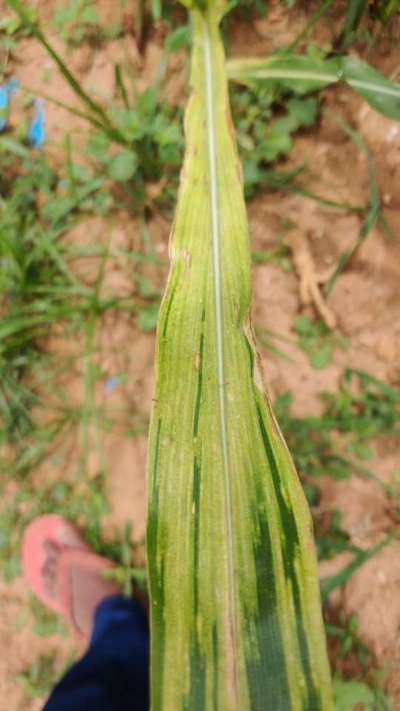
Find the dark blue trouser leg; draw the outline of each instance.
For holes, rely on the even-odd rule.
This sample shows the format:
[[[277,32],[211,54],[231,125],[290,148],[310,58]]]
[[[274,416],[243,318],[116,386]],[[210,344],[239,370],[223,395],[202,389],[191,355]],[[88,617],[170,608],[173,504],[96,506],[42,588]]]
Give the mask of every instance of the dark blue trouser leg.
[[[73,666],[56,686],[42,711],[148,711],[149,707],[148,675],[149,663],[149,636],[146,616],[141,606],[136,601],[117,595],[106,598],[96,609],[94,627],[89,647],[84,657]]]

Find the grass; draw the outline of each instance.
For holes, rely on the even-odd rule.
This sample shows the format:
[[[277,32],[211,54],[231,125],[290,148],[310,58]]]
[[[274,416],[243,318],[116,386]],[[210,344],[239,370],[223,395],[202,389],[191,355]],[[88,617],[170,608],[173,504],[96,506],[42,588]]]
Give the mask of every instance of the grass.
[[[114,256],[111,247],[86,250],[64,241],[64,236],[78,221],[94,215],[103,216],[115,209],[115,199],[104,187],[104,178],[73,163],[56,172],[44,154],[32,152],[12,134],[0,139],[0,213],[0,289],[2,294],[0,338],[0,430],[2,493],[9,504],[1,509],[0,567],[7,580],[19,573],[19,548],[22,531],[30,520],[41,513],[57,511],[74,521],[79,520],[89,540],[95,549],[113,557],[120,564],[117,569],[127,585],[136,569],[130,564],[127,571],[127,541],[124,533],[120,541],[103,542],[100,521],[109,510],[103,473],[88,479],[88,460],[94,442],[101,463],[101,427],[106,427],[111,414],[98,409],[94,397],[95,384],[105,376],[95,363],[96,333],[106,313],[130,312],[140,328],[147,331],[154,328],[159,297],[150,280],[141,275],[142,263],[158,263],[149,243],[146,253],[136,254],[137,272],[132,278],[132,294],[129,300],[103,296],[102,283],[108,260]],[[44,486],[39,496],[30,478],[31,471],[75,431],[80,431],[81,452],[75,481]],[[58,384],[60,377],[80,362],[83,375],[83,398],[81,407],[68,403]],[[76,352],[71,356],[55,360],[47,350],[46,343],[54,328],[60,328],[77,342]],[[94,285],[85,284],[69,267],[77,257],[92,259],[97,256],[98,272]],[[138,420],[135,414],[128,422],[124,413],[124,427],[134,433]],[[18,482],[16,492],[8,488],[12,481]],[[135,262],[135,254],[119,255]]]
[[[360,152],[366,159],[369,191],[369,205],[360,228],[357,239],[352,247],[348,251],[344,252],[339,256],[336,268],[325,285],[323,290],[326,298],[330,296],[338,277],[354,257],[373,227],[378,224],[383,234],[393,236],[391,233],[382,211],[381,201],[379,191],[375,174],[373,160],[369,148],[360,134],[338,116],[330,112],[327,112],[327,117],[342,129],[357,147]]]
[[[54,13],[52,22],[59,35],[68,43],[72,45],[80,45],[83,41],[95,46],[109,39],[113,39],[122,33],[122,23],[118,19],[108,27],[102,27],[96,7],[96,3],[92,0],[70,0],[72,1],[59,3]],[[118,18],[118,10],[122,21],[122,13],[123,5],[121,2],[119,7],[116,14]]]
[[[324,413],[319,417],[291,417],[290,408],[293,396],[290,392],[280,395],[275,403],[275,410],[290,449],[294,454],[297,467],[308,483],[314,484],[319,476],[328,475],[336,479],[344,479],[355,473],[361,476],[374,478],[373,472],[368,471],[368,462],[374,455],[369,445],[372,439],[398,436],[400,432],[398,426],[400,414],[400,392],[361,370],[345,369],[339,388],[335,393],[322,392],[321,397],[324,404]]]
[[[62,672],[57,666],[53,656],[47,655],[41,655],[17,675],[17,679],[21,685],[26,700],[31,700],[46,696],[49,690],[53,687],[60,677]]]
[[[395,521],[399,516],[398,486],[395,477],[388,485],[377,479],[369,462],[373,455],[372,442],[382,444],[399,436],[400,391],[362,371],[344,370],[339,389],[335,392],[321,394],[324,404],[324,413],[319,417],[293,417],[290,413],[292,393],[281,394],[275,402],[275,411],[289,447],[294,454],[296,465],[303,479],[304,489],[311,506],[316,507],[319,500],[319,477],[327,475],[337,479],[345,479],[354,476],[367,477],[386,490]],[[314,526],[319,560],[329,559],[345,551],[352,554],[352,561],[335,575],[322,581],[322,592],[325,603],[326,630],[331,651],[331,661],[335,670],[334,685],[335,710],[350,711],[359,707],[368,710],[393,711],[393,704],[389,696],[383,692],[370,650],[357,635],[358,621],[355,615],[346,618],[343,614],[331,611],[327,603],[327,594],[337,587],[343,586],[363,563],[389,543],[394,533],[383,538],[380,543],[368,549],[362,549],[352,544],[348,535],[341,527],[341,513],[338,509],[328,517],[319,515],[314,507]]]
[[[374,679],[371,684],[361,681],[356,681],[344,680],[339,676],[334,679],[333,687],[335,711],[352,711],[356,708],[361,708],[365,711],[394,711],[393,703],[389,696],[384,693],[376,684]]]
[[[67,637],[68,630],[64,620],[58,615],[42,605],[32,593],[29,593],[27,597],[27,604],[17,616],[15,622],[15,627],[18,634],[24,628],[30,628],[32,632],[35,636],[44,638],[56,636]]]
[[[183,137],[181,125],[182,113],[179,108],[172,108],[165,100],[161,100],[156,86],[151,86],[133,99],[124,94],[122,105],[114,105],[112,111],[112,119],[118,131],[124,139],[126,146],[116,151],[112,141],[103,129],[91,133],[87,146],[87,153],[102,172],[122,186],[127,200],[133,200],[132,208],[137,212],[142,212],[145,207],[164,210],[169,214],[176,195],[178,175],[178,169],[181,163],[183,147]],[[145,189],[148,183],[159,185],[153,200]]]
[[[375,42],[374,31],[375,27],[378,26],[378,35],[386,30],[391,22],[400,11],[400,4],[399,0],[382,0],[370,2],[366,0],[350,0],[347,4],[346,12],[342,28],[336,43],[340,49],[346,49],[353,44],[357,42],[364,43],[370,46]]]
[[[78,221],[94,215],[102,216],[116,209],[116,201],[105,188],[104,179],[74,163],[57,175],[44,155],[35,154],[12,139],[0,139],[1,194],[0,253],[0,288],[2,295],[0,337],[0,366],[2,374],[0,394],[0,442],[16,445],[32,432],[32,407],[41,408],[38,387],[47,388],[52,374],[70,366],[69,362],[50,364],[44,343],[53,326],[60,323],[70,336],[80,333],[86,334],[83,351],[76,355],[87,359],[93,337],[87,335],[107,311],[124,311],[133,315],[143,330],[154,329],[160,294],[141,273],[141,266],[132,277],[132,297],[137,292],[137,300],[103,295],[101,287],[106,260],[115,257],[114,252],[99,247],[89,250],[65,243],[63,237]],[[99,270],[95,285],[88,285],[73,273],[69,265],[78,257],[98,258]],[[150,246],[148,254],[126,254],[126,259],[139,263],[159,263]]]
[[[318,369],[323,369],[329,364],[332,358],[335,348],[339,347],[343,350],[347,350],[349,346],[348,339],[339,333],[331,331],[327,325],[322,321],[314,321],[305,315],[299,315],[294,319],[293,326],[298,338],[299,347],[306,353],[313,368]]]
[[[80,523],[93,548],[117,561],[115,576],[128,593],[134,584],[143,584],[143,573],[134,561],[141,553],[132,548],[129,525],[112,541],[103,540],[102,520],[109,511],[105,470],[88,478],[88,458],[95,441],[101,463],[101,434],[109,416],[98,408],[94,395],[97,383],[103,376],[96,358],[96,334],[106,313],[129,312],[140,330],[153,332],[161,296],[145,272],[148,265],[160,264],[160,259],[147,241],[141,253],[121,255],[132,263],[132,291],[129,300],[103,297],[101,285],[113,247],[70,247],[63,238],[74,224],[91,216],[108,216],[118,209],[140,216],[144,234],[148,217],[158,213],[169,216],[175,200],[183,146],[180,110],[161,98],[159,83],[138,94],[119,68],[115,67],[115,103],[105,111],[87,98],[82,87],[78,87],[83,111],[88,119],[85,168],[77,161],[73,144],[66,142],[65,164],[57,170],[46,154],[29,150],[23,137],[23,124],[0,136],[0,443],[4,502],[0,515],[0,568],[7,581],[19,573],[19,546],[23,528],[35,516],[52,510]],[[290,412],[292,393],[279,396],[276,406],[278,417],[305,483],[306,494],[313,505],[318,499],[318,477],[323,474],[342,479],[354,474],[374,478],[367,465],[372,454],[370,439],[391,436],[396,429],[400,411],[398,391],[360,371],[346,371],[337,393],[322,393],[325,408],[322,417],[293,417]],[[293,135],[316,124],[320,109],[319,97],[302,97],[278,87],[271,89],[232,89],[232,100],[247,193],[249,197],[266,186],[296,191],[295,173],[284,173],[276,162],[290,154]],[[52,21],[70,45],[103,43],[122,32],[120,23],[106,31],[100,24],[94,3],[80,0],[60,5]],[[30,476],[32,470],[72,428],[78,428],[82,435],[79,473],[74,481],[46,484],[39,493]],[[303,317],[294,324],[301,346],[318,369],[327,365],[335,347],[347,347],[344,340]],[[374,685],[337,678],[335,686],[337,709],[346,709],[359,702],[368,708],[391,708]],[[52,658],[42,656],[18,676],[28,699],[45,694],[53,683],[57,672]],[[346,534],[341,529],[339,511],[328,523],[316,522],[319,555],[324,559],[351,548]],[[79,360],[83,365],[84,396],[81,408],[70,407],[54,389],[60,374]],[[74,359],[56,363],[46,348],[46,338],[59,324],[72,340],[82,336],[82,345]],[[1,45],[12,51],[22,34],[34,34],[35,15],[30,12],[30,24],[11,15],[0,21]],[[357,637],[356,623],[350,618],[327,628],[340,642],[342,655],[367,654]],[[64,631],[58,620],[30,598],[29,607],[34,633],[43,636]],[[95,285],[86,285],[69,266],[77,256],[97,257],[99,266]],[[171,52],[187,45],[189,29],[175,33],[173,5],[165,2],[163,9],[170,27],[166,49]],[[280,246],[270,254],[253,254],[254,261],[272,260],[290,270],[287,248]],[[378,199],[370,170],[370,200],[365,212],[376,220]],[[380,5],[380,19],[385,22],[397,12],[393,2]],[[238,19],[248,16],[251,9],[245,0],[236,1]],[[355,23],[345,29],[345,42],[358,38]],[[132,433],[146,425],[140,419],[124,422]],[[161,12],[154,1],[146,12],[146,23]],[[255,12],[263,15],[265,4],[258,1]],[[53,406],[50,412],[48,395],[51,389]],[[394,486],[387,491],[394,497]]]
[[[263,184],[268,175],[267,171],[273,162],[289,153],[292,147],[291,135],[300,129],[309,127],[314,124],[317,119],[319,110],[319,102],[317,97],[298,97],[277,87],[273,89],[256,87],[248,89],[234,86],[230,88],[234,122],[237,133],[239,149],[242,161],[246,196],[251,197]],[[278,112],[279,116],[271,125],[271,120]]]
[[[2,428],[1,440],[16,444],[29,434],[32,427],[31,411],[33,406],[38,404],[38,397],[34,387],[24,377],[27,372],[34,373],[45,367],[47,356],[38,342],[48,334],[52,324],[62,321],[72,331],[76,329],[90,306],[88,289],[70,272],[60,238],[72,221],[71,198],[67,195],[56,198],[62,178],[55,175],[44,158],[36,159],[27,152],[25,158],[19,162],[3,143],[0,159],[2,167],[1,237],[0,258],[2,268],[0,282],[3,296],[0,351],[2,378],[0,417]],[[99,181],[85,182],[81,195],[79,184],[74,197],[75,212],[79,212],[84,202],[92,210],[91,193],[99,188]],[[42,208],[37,207],[39,190],[44,199]],[[8,172],[11,164],[16,172],[10,176]]]

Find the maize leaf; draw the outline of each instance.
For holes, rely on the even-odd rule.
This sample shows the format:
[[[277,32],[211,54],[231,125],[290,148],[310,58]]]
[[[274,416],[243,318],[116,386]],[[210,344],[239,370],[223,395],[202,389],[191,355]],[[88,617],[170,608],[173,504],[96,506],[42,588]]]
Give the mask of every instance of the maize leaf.
[[[355,57],[344,56],[325,59],[316,59],[304,55],[283,54],[262,58],[248,58],[231,60],[227,62],[227,72],[229,78],[244,84],[254,84],[254,82],[275,82],[298,93],[310,92],[340,81],[346,83],[377,111],[389,118],[396,120],[400,120],[400,84],[385,77],[365,62]]]
[[[149,503],[147,541],[151,610],[151,690],[153,711],[243,711],[267,709],[271,711],[318,711],[331,709],[331,693],[310,514],[296,472],[265,395],[249,319],[250,295],[250,253],[241,173],[230,116],[224,54],[218,27],[224,3],[207,3],[204,10],[192,9],[194,33],[191,70],[191,94],[186,114],[186,153],[170,246],[171,268],[158,322],[156,356],[156,385],[151,422],[148,464]]]

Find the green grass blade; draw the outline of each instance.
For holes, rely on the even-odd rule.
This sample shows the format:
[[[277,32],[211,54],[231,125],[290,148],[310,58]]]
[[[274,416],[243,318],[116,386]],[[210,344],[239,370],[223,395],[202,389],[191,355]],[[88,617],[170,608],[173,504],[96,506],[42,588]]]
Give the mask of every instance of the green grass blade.
[[[340,62],[337,58],[328,60],[316,59],[301,55],[283,54],[262,58],[240,58],[227,61],[227,73],[229,79],[245,84],[251,84],[258,81],[269,82],[273,81],[283,85],[284,87],[300,93],[312,92],[340,80]]]
[[[347,4],[344,25],[339,37],[338,44],[342,50],[347,48],[352,41],[354,32],[356,31],[361,20],[368,7],[368,0],[350,0]]]
[[[338,277],[346,268],[351,260],[357,252],[372,228],[375,225],[379,218],[381,210],[379,192],[374,170],[373,159],[370,151],[362,136],[336,114],[331,112],[327,112],[327,116],[347,134],[366,158],[369,188],[369,206],[360,228],[358,236],[352,247],[348,250],[340,254],[338,260],[336,267],[323,288],[323,293],[327,300],[331,294]]]
[[[321,592],[324,602],[326,602],[330,593],[337,588],[344,586],[355,572],[368,560],[374,556],[379,552],[395,538],[395,533],[390,533],[385,536],[382,541],[366,549],[359,549],[352,560],[337,573],[321,580]]]
[[[57,99],[53,96],[39,90],[35,90],[35,95],[56,106],[62,108],[69,113],[83,119],[99,130],[104,130],[104,126],[100,119],[95,117],[95,115],[82,111],[77,108]],[[21,85],[20,88],[26,95],[30,95],[31,91],[28,86]],[[120,140],[119,142],[126,146],[126,140]]]
[[[312,27],[316,24],[321,17],[326,13],[332,4],[334,0],[324,0],[320,7],[310,16],[306,23],[304,27],[294,40],[293,40],[286,50],[291,53],[300,45],[307,36]]]
[[[361,96],[365,99],[370,106],[387,117],[394,120],[400,120],[400,84],[384,77],[380,73],[363,61],[355,57],[346,57],[342,59],[343,79]]]
[[[224,55],[218,28],[220,13],[209,2],[206,14],[193,10],[194,40],[191,75],[191,96],[186,115],[186,155],[182,173],[180,193],[170,245],[171,269],[158,323],[156,363],[156,388],[151,422],[148,467],[149,485],[148,548],[152,641],[152,711],[245,711],[267,709],[274,711],[330,711],[331,692],[320,606],[317,569],[311,530],[311,519],[301,486],[264,391],[249,318],[250,296],[250,253],[240,167],[230,117]]]
[[[161,0],[151,0],[151,11],[153,19],[154,20],[156,21],[160,19],[162,13]]]
[[[354,57],[338,57],[324,60],[311,58],[307,56],[286,54],[273,56],[263,59],[236,59],[227,62],[228,78],[246,84],[251,84],[257,81],[268,82],[276,82],[298,93],[305,93],[319,89],[339,81],[345,81],[376,110],[389,118],[396,120],[400,120],[400,84],[386,78],[365,62]]]

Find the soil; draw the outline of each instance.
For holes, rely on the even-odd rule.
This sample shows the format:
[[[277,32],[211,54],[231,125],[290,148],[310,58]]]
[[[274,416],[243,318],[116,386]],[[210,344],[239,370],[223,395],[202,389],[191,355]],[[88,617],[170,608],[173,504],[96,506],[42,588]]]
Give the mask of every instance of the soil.
[[[357,367],[393,385],[400,383],[400,241],[400,126],[376,113],[344,87],[325,90],[320,123],[297,137],[285,168],[306,162],[302,179],[307,188],[336,201],[360,204],[368,201],[368,183],[365,158],[328,116],[328,110],[339,114],[361,133],[372,153],[378,185],[384,205],[384,215],[394,235],[390,239],[374,227],[344,273],[338,279],[328,304],[342,333],[350,339],[349,351],[336,349],[331,363],[322,370],[314,370],[295,339],[292,320],[300,313],[315,315],[314,307],[301,305],[298,274],[292,269],[288,273],[272,262],[253,266],[253,319],[256,324],[288,338],[283,348],[292,361],[284,360],[261,348],[267,383],[273,397],[290,389],[294,395],[293,414],[300,416],[322,413],[321,390],[336,391],[344,367]],[[89,460],[89,469],[94,476],[101,466],[107,471],[111,511],[105,522],[105,536],[133,520],[135,541],[142,539],[145,529],[146,491],[145,485],[146,423],[152,399],[154,335],[140,332],[129,315],[106,316],[96,336],[96,358],[106,378],[120,372],[127,373],[126,382],[109,393],[99,384],[95,400],[114,414],[112,430],[102,434],[101,463],[95,446]],[[372,648],[376,664],[385,671],[381,682],[395,698],[395,708],[400,709],[400,545],[394,541],[362,566],[343,589],[332,594],[331,606],[347,615],[357,612],[359,636]],[[247,205],[253,250],[265,250],[275,247],[289,220],[303,233],[318,273],[335,264],[340,253],[354,245],[360,226],[360,217],[349,212],[333,210],[304,197],[265,191]],[[21,579],[8,586],[0,582],[0,711],[34,711],[41,708],[41,700],[27,701],[15,676],[41,654],[54,655],[61,666],[80,650],[73,638],[40,638],[34,635],[23,613],[28,599]],[[112,99],[114,82],[113,65],[116,61],[132,65],[142,87],[153,80],[161,55],[162,29],[151,33],[142,57],[131,34],[95,49],[85,45],[68,51],[48,23],[55,3],[43,0],[36,3],[51,40],[89,90],[106,102]],[[354,475],[344,482],[322,477],[319,512],[342,511],[342,526],[354,544],[364,548],[379,541],[383,533],[395,527],[394,505],[377,484]],[[231,23],[229,29],[233,56],[266,54],[290,40],[305,24],[304,10],[290,12],[275,1],[268,19],[258,19],[253,23]],[[8,68],[32,93],[45,93],[73,106],[75,99],[49,58],[33,38],[25,38],[18,44],[18,52],[9,59]],[[100,238],[119,248],[131,249],[140,244],[139,228],[135,219],[124,213],[105,218],[93,218],[75,227],[65,238],[76,244],[98,244]],[[86,129],[84,122],[48,101],[46,105],[48,151],[57,162],[66,130],[73,133],[75,149]],[[376,445],[370,467],[381,481],[397,485],[394,476],[399,469],[398,441],[389,446]],[[165,93],[171,101],[183,103],[187,72],[184,54],[173,55],[166,70]],[[397,71],[398,53],[384,38],[368,51],[368,61],[387,75]],[[117,259],[108,261],[104,289],[113,294],[132,294],[126,265]],[[72,480],[82,442],[76,431],[61,449],[63,477]],[[82,364],[66,375],[61,387],[70,402],[83,401]],[[154,217],[148,227],[157,252],[166,258],[169,226],[162,218]],[[60,478],[60,458],[51,458],[32,474],[37,485]],[[62,332],[53,332],[46,346],[56,354],[79,348],[82,344],[69,342]],[[89,282],[95,278],[96,263],[86,260],[73,266]],[[322,577],[343,566],[346,556],[321,564]],[[336,19],[319,27],[318,41],[329,41]],[[96,4],[107,22],[114,3],[102,0]],[[167,268],[153,268],[152,278],[163,284]],[[129,436],[123,424],[129,417],[135,436]]]

